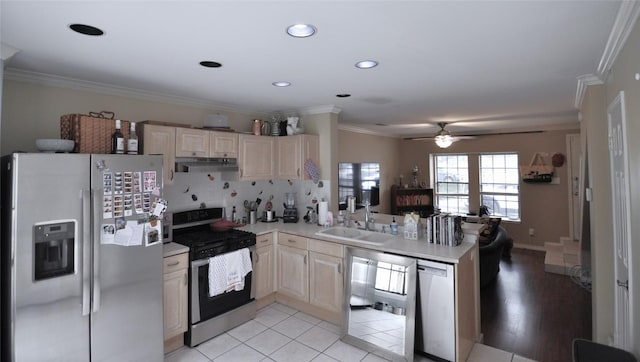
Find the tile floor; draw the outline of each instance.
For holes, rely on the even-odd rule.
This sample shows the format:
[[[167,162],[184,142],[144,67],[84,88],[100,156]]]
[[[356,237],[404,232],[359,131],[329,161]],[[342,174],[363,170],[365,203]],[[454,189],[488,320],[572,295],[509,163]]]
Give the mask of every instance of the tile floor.
[[[312,361],[316,362],[335,361],[351,362],[355,361],[370,362],[387,360],[347,344],[339,340],[340,331],[339,327],[278,303],[274,303],[258,311],[256,318],[244,324],[201,344],[195,348],[183,347],[165,356],[165,362],[219,362],[228,361],[249,362],[254,361],[299,362]],[[476,343],[467,362],[531,362],[533,361],[487,346]],[[414,361],[431,361],[423,356],[416,356]]]

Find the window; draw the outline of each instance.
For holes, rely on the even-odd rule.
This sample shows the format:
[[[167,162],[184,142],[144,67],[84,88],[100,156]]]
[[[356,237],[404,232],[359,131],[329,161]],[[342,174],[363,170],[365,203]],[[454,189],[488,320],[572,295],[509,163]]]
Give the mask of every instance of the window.
[[[406,271],[406,267],[384,262],[378,261],[375,285],[375,289],[403,295],[406,295],[406,284],[405,279]]]
[[[357,205],[368,201],[373,207],[379,204],[379,191],[380,167],[379,163],[339,163],[339,168],[338,191],[340,204],[346,204],[346,196],[355,196]]]
[[[481,153],[476,155],[464,154],[435,154],[431,156],[433,171],[432,170],[435,196],[434,200],[442,212],[463,215],[470,212],[478,213],[481,206],[486,206],[490,215],[516,221],[520,221],[519,182],[518,153]]]
[[[488,207],[490,215],[495,216],[504,217],[517,220],[520,218],[519,205],[519,185],[518,162],[518,155],[512,153],[508,154],[481,154],[479,162],[480,176],[479,191],[481,204]]]
[[[469,212],[469,176],[468,155],[435,155],[434,159],[435,165],[435,181],[436,203],[442,212],[458,214],[465,214]]]

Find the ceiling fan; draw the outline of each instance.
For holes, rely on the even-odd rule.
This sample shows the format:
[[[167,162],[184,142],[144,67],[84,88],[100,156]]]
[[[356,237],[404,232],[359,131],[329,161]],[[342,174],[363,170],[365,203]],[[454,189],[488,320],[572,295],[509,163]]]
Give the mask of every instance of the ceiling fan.
[[[433,137],[420,137],[406,138],[407,140],[422,141],[431,140],[435,141],[436,145],[441,148],[448,148],[454,142],[464,139],[475,139],[480,136],[487,135],[501,135],[518,134],[539,133],[544,132],[539,130],[531,131],[520,131],[506,132],[492,133],[472,135],[453,135],[448,131],[444,129],[448,123],[444,122],[437,122],[440,129]]]
[[[438,122],[439,130],[434,137],[425,137],[411,138],[411,140],[420,140],[418,141],[427,140],[434,140],[437,146],[441,148],[448,148],[452,143],[462,139],[475,139],[475,136],[456,136],[452,135],[449,131],[445,130],[447,123],[445,122]]]

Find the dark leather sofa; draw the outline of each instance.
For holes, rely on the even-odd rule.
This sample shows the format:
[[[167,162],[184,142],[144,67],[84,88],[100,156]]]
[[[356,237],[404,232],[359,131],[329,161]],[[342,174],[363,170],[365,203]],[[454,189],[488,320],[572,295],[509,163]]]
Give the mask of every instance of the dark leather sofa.
[[[500,269],[500,263],[503,253],[506,257],[510,257],[510,251],[513,245],[513,241],[509,236],[506,230],[502,226],[498,225],[492,240],[485,244],[481,243],[479,247],[480,268],[480,288],[484,287],[492,282],[497,275]]]

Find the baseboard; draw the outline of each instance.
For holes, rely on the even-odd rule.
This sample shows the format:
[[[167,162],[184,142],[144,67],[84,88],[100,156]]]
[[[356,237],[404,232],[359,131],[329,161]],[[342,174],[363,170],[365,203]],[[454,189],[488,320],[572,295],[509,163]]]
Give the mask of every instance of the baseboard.
[[[185,334],[181,333],[180,334],[164,341],[164,353],[166,354],[171,352],[183,346],[184,344],[184,335]]]
[[[538,251],[546,251],[544,247],[545,246],[535,245],[526,244],[518,243],[514,243],[513,247],[515,248],[522,249]]]

